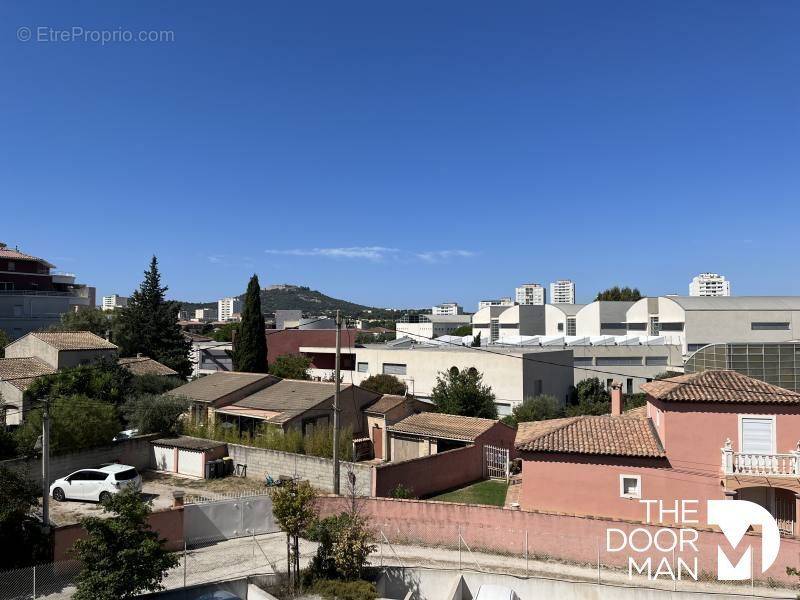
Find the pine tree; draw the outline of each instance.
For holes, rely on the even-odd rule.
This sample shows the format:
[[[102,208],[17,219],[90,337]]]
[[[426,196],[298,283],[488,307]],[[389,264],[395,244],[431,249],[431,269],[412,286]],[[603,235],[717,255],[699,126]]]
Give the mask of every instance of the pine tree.
[[[251,278],[246,291],[241,323],[238,333],[235,338],[233,357],[234,370],[244,372],[264,373],[268,372],[267,357],[267,349],[264,318],[261,310],[260,287],[258,277],[254,274]]]
[[[119,309],[118,319],[114,341],[120,348],[121,356],[132,356],[141,353],[170,367],[186,378],[191,372],[191,364],[188,357],[191,344],[183,335],[178,322],[178,312],[181,304],[164,299],[167,286],[162,287],[157,258],[153,255],[149,270],[144,273],[145,277],[139,289],[133,293],[126,308]]]

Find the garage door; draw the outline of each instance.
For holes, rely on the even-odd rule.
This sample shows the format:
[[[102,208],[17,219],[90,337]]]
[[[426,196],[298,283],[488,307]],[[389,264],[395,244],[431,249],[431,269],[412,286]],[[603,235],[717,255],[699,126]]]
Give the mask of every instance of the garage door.
[[[176,472],[175,459],[175,449],[170,447],[157,446],[153,446],[157,470],[171,472]]]
[[[201,452],[179,449],[178,452],[178,473],[198,477],[204,477],[204,458],[205,454]]]

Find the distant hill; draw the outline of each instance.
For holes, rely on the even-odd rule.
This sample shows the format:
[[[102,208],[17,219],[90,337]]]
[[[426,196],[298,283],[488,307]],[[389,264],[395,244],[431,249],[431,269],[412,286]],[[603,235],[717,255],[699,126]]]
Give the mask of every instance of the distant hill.
[[[287,284],[269,286],[261,291],[262,312],[271,313],[278,309],[290,309],[301,310],[305,313],[316,315],[324,315],[333,314],[338,308],[343,316],[376,319],[392,319],[403,312],[367,306],[344,300],[333,298],[315,290],[306,287]],[[181,302],[183,309],[191,310],[207,307],[216,307],[216,302],[199,303],[191,302]],[[244,298],[244,294],[240,294],[239,298]]]

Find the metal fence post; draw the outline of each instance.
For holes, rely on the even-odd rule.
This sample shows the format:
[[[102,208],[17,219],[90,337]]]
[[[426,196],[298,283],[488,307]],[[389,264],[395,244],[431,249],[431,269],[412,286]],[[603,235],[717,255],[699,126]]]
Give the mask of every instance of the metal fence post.
[[[525,576],[528,577],[529,569],[528,570],[529,554],[529,548],[528,531],[526,528],[525,533]]]
[[[461,542],[462,538],[461,533],[461,527],[459,524],[458,529],[458,543],[459,565],[459,571],[463,570],[462,569],[462,557]]]
[[[187,573],[187,544],[185,538],[184,540],[183,573],[183,588],[186,589]]]
[[[33,577],[32,581],[33,583],[32,596],[33,600],[36,600],[36,568],[35,564],[32,568],[33,573]]]

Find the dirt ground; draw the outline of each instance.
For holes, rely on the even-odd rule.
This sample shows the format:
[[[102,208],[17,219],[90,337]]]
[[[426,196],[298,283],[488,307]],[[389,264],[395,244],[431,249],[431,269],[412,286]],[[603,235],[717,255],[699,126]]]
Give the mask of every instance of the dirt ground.
[[[205,480],[151,471],[142,472],[143,486],[142,492],[145,498],[152,501],[154,510],[163,510],[173,506],[173,491],[183,490],[187,496],[192,495],[208,498],[222,498],[226,495],[244,493],[259,489],[257,481],[230,476],[219,479]],[[71,500],[60,502],[50,498],[50,519],[57,525],[64,525],[76,523],[84,516],[104,516],[104,511],[99,503],[87,501]]]

